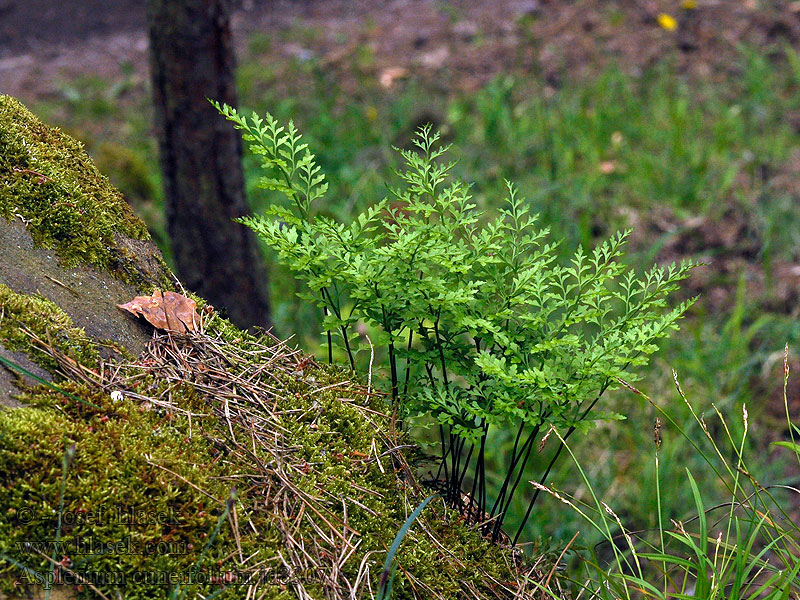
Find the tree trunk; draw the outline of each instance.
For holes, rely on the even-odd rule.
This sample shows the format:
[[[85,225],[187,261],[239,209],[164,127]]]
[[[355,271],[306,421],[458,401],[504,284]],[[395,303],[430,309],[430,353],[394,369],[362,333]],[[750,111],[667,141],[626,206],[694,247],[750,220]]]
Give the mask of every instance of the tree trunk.
[[[231,8],[230,0],[147,0],[154,106],[165,192],[167,224],[177,271],[188,287],[219,307],[224,307],[232,321],[240,327],[271,326],[266,276],[255,237],[250,230],[231,220],[248,212],[241,164],[242,146],[238,133],[214,109],[206,98],[237,105],[234,75],[235,60],[229,24]]]

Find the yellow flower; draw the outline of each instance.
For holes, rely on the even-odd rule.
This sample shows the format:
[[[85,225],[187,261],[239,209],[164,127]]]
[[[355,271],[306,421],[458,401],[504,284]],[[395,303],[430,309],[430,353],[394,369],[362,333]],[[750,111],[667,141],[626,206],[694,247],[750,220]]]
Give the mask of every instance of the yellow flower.
[[[697,4],[696,0],[683,0],[681,3],[681,7],[686,10],[692,10],[697,9]]]
[[[658,24],[664,29],[668,31],[673,31],[678,28],[678,23],[676,19],[670,15],[665,13],[660,13],[657,18]]]

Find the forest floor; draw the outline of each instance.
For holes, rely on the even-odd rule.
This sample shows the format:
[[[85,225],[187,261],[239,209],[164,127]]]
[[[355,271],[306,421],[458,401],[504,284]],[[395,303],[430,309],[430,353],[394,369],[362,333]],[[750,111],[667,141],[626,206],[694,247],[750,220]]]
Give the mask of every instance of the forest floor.
[[[700,0],[695,10],[686,10],[675,0],[579,0],[575,1],[513,0],[486,3],[479,0],[397,0],[381,2],[366,0],[243,0],[233,16],[233,31],[239,47],[243,50],[255,32],[280,39],[283,31],[301,27],[310,33],[304,41],[270,45],[274,60],[320,56],[325,64],[334,69],[365,44],[374,52],[373,73],[387,85],[396,77],[434,78],[439,86],[467,91],[476,89],[499,73],[519,69],[538,73],[555,86],[565,77],[593,73],[611,60],[633,71],[648,67],[677,45],[681,50],[680,68],[710,78],[731,68],[731,58],[741,43],[762,48],[782,37],[794,45],[800,42],[800,2],[777,2]],[[49,0],[0,0],[0,89],[27,102],[52,92],[58,81],[85,74],[115,77],[122,62],[143,73],[147,71],[147,33],[144,3],[134,0],[85,0],[71,4]],[[660,13],[674,17],[679,25],[674,32],[657,24]]]

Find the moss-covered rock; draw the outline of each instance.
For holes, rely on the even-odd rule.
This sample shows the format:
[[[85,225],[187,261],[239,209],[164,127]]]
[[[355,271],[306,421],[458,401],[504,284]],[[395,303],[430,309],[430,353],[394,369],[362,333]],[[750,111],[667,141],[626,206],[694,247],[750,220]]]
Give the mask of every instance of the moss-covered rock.
[[[37,378],[15,381],[20,408],[0,410],[0,597],[43,596],[42,584],[55,578],[59,592],[81,598],[373,598],[386,552],[403,521],[428,493],[417,484],[411,458],[414,448],[396,427],[382,396],[362,386],[343,368],[319,365],[270,336],[255,337],[232,326],[201,301],[201,330],[185,336],[158,335],[144,345],[153,332],[114,306],[155,284],[166,287],[167,271],[155,261],[155,274],[137,257],[146,232],[92,167],[77,143],[40,123],[14,100],[0,96],[0,235],[12,248],[0,257],[0,358],[24,356],[50,370],[52,383],[36,386]],[[527,598],[515,554],[489,543],[436,500],[411,529],[398,554],[393,598]]]
[[[174,280],[141,221],[134,216],[122,197],[95,168],[80,143],[54,128],[45,125],[13,98],[0,95],[0,284],[0,352],[8,360],[13,352],[26,354],[28,358],[52,371],[56,364],[32,344],[30,333],[59,345],[73,346],[69,354],[91,368],[100,356],[138,354],[150,336],[150,330],[121,313],[115,306],[156,287],[170,290]],[[13,404],[14,378],[5,369],[0,376],[0,406]]]
[[[150,271],[141,268],[143,246],[131,244],[129,240],[148,241],[149,235],[143,222],[135,216],[121,195],[95,167],[80,143],[57,129],[44,124],[16,100],[6,95],[0,95],[0,214],[8,220],[17,218],[24,222],[36,243],[56,250],[63,263],[68,266],[87,264],[112,273],[129,282],[142,284],[142,278],[151,277],[155,282],[169,284],[164,267]]]

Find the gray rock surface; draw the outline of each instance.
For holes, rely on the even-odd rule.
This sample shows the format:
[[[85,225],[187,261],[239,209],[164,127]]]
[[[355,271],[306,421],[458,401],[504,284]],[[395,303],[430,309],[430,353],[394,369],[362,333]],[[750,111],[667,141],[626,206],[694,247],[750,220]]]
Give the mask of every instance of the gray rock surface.
[[[151,335],[153,329],[115,306],[127,302],[141,293],[135,286],[122,282],[109,273],[104,273],[87,266],[64,268],[54,250],[36,247],[23,222],[6,220],[0,217],[0,282],[17,292],[28,294],[39,294],[55,303],[69,315],[76,326],[83,328],[87,335],[97,340],[111,342],[100,349],[105,359],[115,356],[114,346],[120,347],[135,355],[141,352]],[[13,406],[19,404],[11,398],[16,392],[17,375],[0,365],[0,405]],[[0,355],[21,365],[39,376],[48,376],[47,372],[34,364],[23,354],[9,351],[0,345]],[[150,253],[158,252],[151,242],[131,241],[137,245],[147,245]]]

